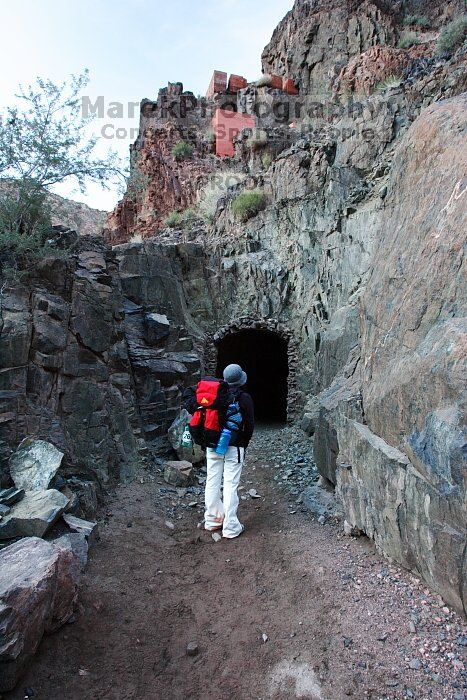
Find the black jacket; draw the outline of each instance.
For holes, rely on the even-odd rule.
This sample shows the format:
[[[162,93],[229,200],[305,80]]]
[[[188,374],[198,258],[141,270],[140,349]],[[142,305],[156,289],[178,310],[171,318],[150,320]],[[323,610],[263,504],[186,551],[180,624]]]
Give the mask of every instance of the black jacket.
[[[240,407],[243,421],[241,430],[237,433],[233,433],[230,443],[231,446],[247,447],[253,434],[254,428],[254,406],[253,401],[250,395],[242,389],[235,391],[236,398]]]

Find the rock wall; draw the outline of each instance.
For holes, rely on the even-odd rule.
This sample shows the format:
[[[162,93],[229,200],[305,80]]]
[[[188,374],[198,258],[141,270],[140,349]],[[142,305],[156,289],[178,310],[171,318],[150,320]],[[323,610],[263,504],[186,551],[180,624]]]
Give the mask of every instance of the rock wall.
[[[284,18],[274,32],[271,40],[262,54],[263,72],[291,76],[303,94],[317,95],[330,90],[333,81],[352,56],[360,53],[375,45],[393,44],[396,34],[394,15],[389,3],[371,2],[354,3],[349,1],[335,0],[297,0],[293,8]]]
[[[388,555],[420,574],[459,610],[466,605],[465,576],[465,555],[466,489],[464,412],[465,408],[465,389],[460,378],[466,372],[465,265],[463,257],[465,222],[465,175],[462,150],[466,129],[465,111],[466,94],[424,109],[397,147],[387,185],[384,209],[376,226],[376,243],[366,286],[359,303],[359,340],[349,365],[320,396],[321,410],[315,445],[318,467],[323,475],[335,483],[350,524],[369,534]]]
[[[29,283],[4,287],[1,302],[0,347],[1,371],[2,481],[8,480],[7,460],[9,453],[25,436],[34,435],[49,440],[66,453],[65,473],[90,477],[102,484],[130,475],[138,455],[137,433],[139,421],[135,408],[135,392],[123,329],[122,303],[114,254],[97,239],[92,245],[84,238],[80,251],[68,263],[61,258],[42,261]]]
[[[438,29],[440,25],[465,13],[465,3],[461,0],[453,0],[446,2],[439,0],[412,0],[402,3],[396,3],[379,0],[356,2],[352,0],[296,0],[293,7],[278,25],[262,55],[263,71],[293,78],[301,94],[318,97],[331,94],[341,71],[352,64],[351,58],[377,47],[395,46],[400,36],[407,29],[403,17],[410,15],[423,16],[429,20],[430,29]],[[433,38],[428,36],[425,40],[429,41]]]
[[[80,251],[66,262],[62,259],[46,259],[26,284],[5,285],[2,293],[0,330],[2,457],[2,484],[9,485],[8,457],[24,437],[32,435],[49,440],[66,454],[60,474],[94,480],[101,486],[131,477],[136,463],[149,449],[164,443],[168,427],[179,412],[183,387],[194,384],[199,376],[203,342],[202,321],[212,315],[209,290],[203,291],[206,260],[201,246],[187,244],[160,245],[153,241],[112,248],[99,241],[85,238],[80,241]]]
[[[378,237],[377,250],[385,253],[374,255],[371,274],[360,304],[361,383],[362,411],[357,421],[346,415],[346,407],[340,403],[335,424],[339,446],[336,482],[350,522],[373,537],[382,550],[406,566],[416,570],[458,608],[467,605],[465,582],[466,465],[465,460],[465,388],[467,335],[464,246],[466,225],[464,160],[461,147],[466,135],[466,95],[424,109],[398,147],[388,185],[386,208]]]
[[[205,176],[233,165],[211,156],[205,141],[208,118],[197,111],[181,116],[162,115],[163,96],[188,97],[179,83],[153,101],[142,102],[142,123],[152,129],[134,144],[149,179],[136,206],[128,196],[109,219],[108,240],[114,244],[140,233],[144,241],[84,249],[67,267],[63,262],[45,263],[35,284],[4,291],[1,332],[4,445],[12,448],[28,433],[42,434],[64,450],[69,468],[106,482],[126,475],[142,447],[160,448],[167,429],[179,410],[181,391],[215,363],[216,339],[242,328],[272,329],[288,341],[290,417],[305,415],[303,426],[315,439],[315,458],[321,474],[335,484],[350,525],[368,534],[387,555],[421,575],[459,610],[465,603],[465,479],[462,377],[465,372],[465,305],[461,233],[465,230],[465,172],[462,168],[462,147],[465,131],[466,52],[461,49],[451,57],[432,57],[433,36],[423,58],[394,48],[403,26],[401,10],[381,2],[308,1],[299,1],[280,24],[262,58],[265,70],[293,77],[300,89],[300,97],[335,94],[311,118],[278,124],[273,111],[284,95],[270,87],[249,86],[237,93],[237,105],[255,113],[259,105],[269,105],[258,125],[263,133],[253,149],[249,134],[238,135],[234,166],[245,178],[218,198],[214,221],[162,231],[162,215],[193,204]],[[234,215],[232,200],[250,189],[261,190],[264,206],[244,219]],[[457,9],[457,4],[432,2],[426,10],[435,27]],[[374,85],[395,62],[403,72],[397,85],[374,93]],[[193,144],[194,158],[183,163],[173,158],[172,145],[183,135]],[[370,93],[349,98],[342,91]]]
[[[215,101],[198,100],[191,92],[184,91],[181,83],[169,83],[167,88],[161,88],[155,101],[145,99],[141,101],[139,132],[138,138],[131,148],[132,159],[130,185],[122,200],[107,218],[104,229],[104,238],[113,245],[126,242],[132,237],[146,238],[153,236],[163,227],[165,219],[173,212],[182,212],[194,203],[197,193],[209,174],[218,169],[218,161],[212,156],[214,143],[211,122]],[[173,153],[174,147],[182,142],[186,143],[192,152],[178,157]]]
[[[184,387],[194,385],[199,377],[203,320],[212,315],[209,292],[205,280],[205,259],[202,247],[195,244],[184,244],[162,245],[153,239],[140,244],[126,244],[115,248],[119,263],[119,276],[121,288],[125,301],[125,334],[136,390],[138,406],[144,437],[151,442],[165,436],[168,428],[180,411],[181,393]]]

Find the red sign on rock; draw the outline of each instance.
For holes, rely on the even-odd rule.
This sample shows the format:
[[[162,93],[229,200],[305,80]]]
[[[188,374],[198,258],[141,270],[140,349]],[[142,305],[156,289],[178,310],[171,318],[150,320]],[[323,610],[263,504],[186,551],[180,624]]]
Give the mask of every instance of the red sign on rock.
[[[221,109],[217,109],[212,121],[216,142],[216,155],[231,157],[234,155],[234,150],[233,139],[243,128],[255,128],[256,119],[254,115],[243,114],[228,110]]]
[[[206,95],[207,98],[212,97],[216,93],[221,93],[226,92],[227,88],[227,73],[222,71],[215,70],[213,73]]]

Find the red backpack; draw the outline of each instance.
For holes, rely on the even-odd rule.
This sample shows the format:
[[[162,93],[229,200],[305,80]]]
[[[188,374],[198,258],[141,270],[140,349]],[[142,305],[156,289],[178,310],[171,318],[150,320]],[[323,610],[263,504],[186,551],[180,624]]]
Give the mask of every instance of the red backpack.
[[[197,407],[193,414],[189,424],[189,428],[194,442],[204,447],[216,447],[226,418],[226,412],[231,400],[229,385],[225,381],[211,378],[201,379],[197,386],[195,394]]]

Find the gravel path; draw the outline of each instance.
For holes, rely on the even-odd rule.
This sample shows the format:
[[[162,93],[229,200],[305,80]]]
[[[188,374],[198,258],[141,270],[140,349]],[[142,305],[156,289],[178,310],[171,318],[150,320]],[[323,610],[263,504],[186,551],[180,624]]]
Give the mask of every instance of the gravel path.
[[[339,700],[350,697],[379,700],[401,698],[464,700],[466,632],[461,620],[412,575],[386,562],[366,538],[355,539],[344,537],[331,504],[313,514],[304,506],[300,491],[318,478],[311,460],[310,443],[298,431],[290,428],[259,430],[248,454],[242,482],[240,516],[247,529],[237,540],[216,542],[196,524],[202,519],[202,473],[199,487],[176,491],[163,482],[158,469],[142,471],[133,484],[120,486],[109,500],[100,523],[101,539],[92,552],[75,621],[42,642],[38,655],[15,692],[3,697],[17,699],[27,696],[47,700],[179,700],[250,700],[302,698]],[[187,644],[193,643],[192,655],[187,654]],[[247,493],[254,488],[260,498]]]

